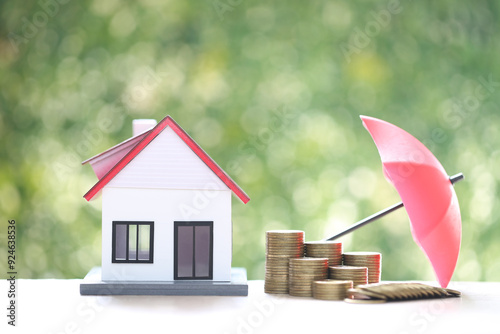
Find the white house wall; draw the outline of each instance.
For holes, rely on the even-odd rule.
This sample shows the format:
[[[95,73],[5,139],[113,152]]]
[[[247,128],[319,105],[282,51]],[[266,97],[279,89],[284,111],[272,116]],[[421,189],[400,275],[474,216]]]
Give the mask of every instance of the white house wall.
[[[124,188],[115,188],[108,185],[103,189],[102,257],[102,277],[103,281],[127,280],[132,281],[174,281],[174,221],[213,221],[213,281],[230,281],[230,276],[232,249],[231,200],[231,190],[210,191],[206,190],[179,190]],[[154,250],[153,263],[112,263],[112,221],[154,221]]]
[[[111,187],[150,188],[185,189],[202,189],[227,190],[228,188],[217,176],[187,145],[170,127],[167,127],[107,184]]]

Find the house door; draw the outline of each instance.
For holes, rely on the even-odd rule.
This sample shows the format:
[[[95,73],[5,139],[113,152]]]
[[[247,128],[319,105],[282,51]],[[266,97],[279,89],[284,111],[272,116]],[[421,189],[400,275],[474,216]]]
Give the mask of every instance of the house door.
[[[213,275],[212,269],[213,265],[213,222],[184,222],[176,221],[174,224],[174,279],[179,280],[208,279],[212,279]]]

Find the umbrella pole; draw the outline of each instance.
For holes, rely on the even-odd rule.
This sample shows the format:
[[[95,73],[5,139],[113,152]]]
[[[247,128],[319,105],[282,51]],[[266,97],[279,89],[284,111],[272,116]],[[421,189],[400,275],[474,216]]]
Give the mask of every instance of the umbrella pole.
[[[341,237],[365,225],[385,216],[390,213],[404,206],[403,201],[392,206],[378,212],[352,225],[343,231],[329,238],[323,239],[323,241],[331,241]],[[464,179],[463,173],[459,173],[450,177],[450,182],[453,184]]]
[[[404,206],[403,201],[392,206],[378,212],[352,225],[343,231],[329,238],[324,239],[324,241],[330,241],[341,237],[365,225],[385,216],[390,213]]]

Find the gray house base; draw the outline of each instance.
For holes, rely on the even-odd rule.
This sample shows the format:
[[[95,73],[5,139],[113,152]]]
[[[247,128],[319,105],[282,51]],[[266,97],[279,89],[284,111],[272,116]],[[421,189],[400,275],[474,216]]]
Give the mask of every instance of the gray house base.
[[[101,267],[94,267],[86,276],[80,286],[80,295],[165,295],[188,296],[248,296],[247,272],[245,268],[231,268],[231,282],[211,281],[199,281],[193,280],[160,282],[162,281],[139,281],[107,282],[101,281]]]

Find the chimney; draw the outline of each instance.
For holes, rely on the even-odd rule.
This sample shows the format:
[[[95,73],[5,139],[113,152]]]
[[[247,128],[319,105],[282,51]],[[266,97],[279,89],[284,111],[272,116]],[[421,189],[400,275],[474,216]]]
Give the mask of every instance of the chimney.
[[[133,120],[133,136],[135,136],[153,128],[157,124],[156,120],[152,119],[137,119]]]

